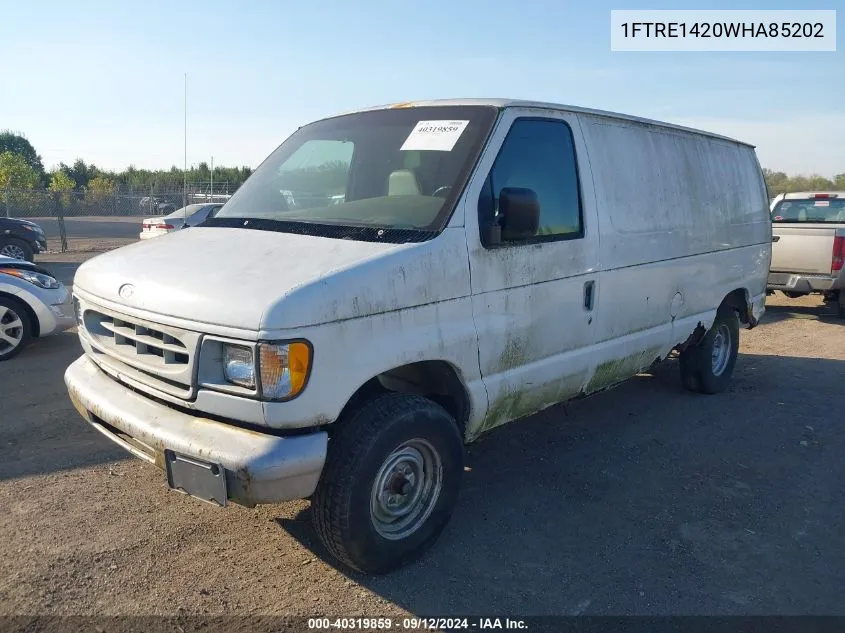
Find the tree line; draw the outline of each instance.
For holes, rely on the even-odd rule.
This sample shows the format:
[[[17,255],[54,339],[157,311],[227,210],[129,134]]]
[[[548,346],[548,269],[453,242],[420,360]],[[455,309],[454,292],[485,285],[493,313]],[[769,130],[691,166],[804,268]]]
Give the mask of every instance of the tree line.
[[[48,171],[44,168],[41,157],[25,136],[8,131],[0,131],[0,191],[7,188],[19,190],[44,189],[63,192],[75,191],[108,194],[118,190],[130,189],[143,192],[153,188],[157,191],[180,191],[186,178],[184,170],[173,166],[168,170],[136,169],[133,165],[122,171],[104,170],[79,158],[71,166],[63,163]],[[230,192],[238,188],[252,173],[252,169],[246,166],[238,167],[215,166],[213,172],[205,161],[187,170],[188,183],[204,182],[227,183]]]
[[[113,193],[118,188],[122,190],[131,189],[142,192],[153,188],[158,191],[180,191],[185,179],[185,172],[174,165],[168,170],[149,170],[130,167],[120,172],[104,170],[79,158],[71,165],[62,164],[49,171],[45,170],[40,156],[24,135],[3,130],[0,134],[0,188],[23,189],[48,188],[53,191],[82,191],[103,194]],[[770,196],[790,192],[810,190],[845,190],[845,172],[829,178],[818,175],[788,175],[784,172],[762,169]],[[230,192],[240,186],[252,172],[251,167],[227,167],[215,166],[213,176],[215,183],[228,183]],[[202,162],[187,171],[187,181],[192,182],[207,182],[213,179],[208,163]],[[297,180],[308,181],[325,174],[316,174],[322,170],[304,170],[315,173],[299,174]],[[338,186],[342,189],[344,183],[338,182]]]

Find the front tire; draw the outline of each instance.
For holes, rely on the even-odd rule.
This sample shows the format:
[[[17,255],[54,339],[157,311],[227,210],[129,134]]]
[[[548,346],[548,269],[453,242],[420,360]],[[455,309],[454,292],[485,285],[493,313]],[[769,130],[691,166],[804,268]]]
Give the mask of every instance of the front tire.
[[[34,252],[31,246],[26,241],[16,238],[10,237],[8,238],[0,238],[0,255],[33,262],[34,260]]]
[[[0,362],[8,360],[19,354],[30,342],[32,335],[32,325],[26,311],[19,301],[6,297],[0,297]]]
[[[329,552],[347,566],[362,572],[382,574],[414,561],[434,543],[448,522],[457,498],[463,471],[463,442],[456,422],[447,411],[427,398],[390,393],[365,402],[340,423],[338,430],[330,439],[326,463],[312,503],[316,531]]]
[[[737,313],[729,308],[720,308],[711,327],[699,343],[682,351],[680,358],[681,381],[688,390],[699,393],[712,394],[723,392],[729,386],[738,354],[739,340],[739,323]]]

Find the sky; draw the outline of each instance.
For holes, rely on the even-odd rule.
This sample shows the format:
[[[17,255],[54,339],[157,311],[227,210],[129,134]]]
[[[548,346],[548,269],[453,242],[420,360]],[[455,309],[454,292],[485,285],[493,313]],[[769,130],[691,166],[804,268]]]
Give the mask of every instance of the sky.
[[[255,167],[298,126],[321,117],[370,105],[430,98],[495,97],[541,100],[643,116],[724,134],[756,145],[762,166],[792,174],[834,175],[845,171],[845,0],[745,0],[739,8],[734,1],[532,0],[429,0],[425,3],[390,0],[246,0],[240,3],[214,0],[75,2],[0,0],[3,48],[6,56],[0,83],[0,127],[25,134],[48,167],[80,158],[106,169],[182,167],[185,160],[185,76],[187,72],[187,164],[214,161],[215,165]],[[610,9],[652,9],[838,9],[837,51],[792,53],[610,52]]]

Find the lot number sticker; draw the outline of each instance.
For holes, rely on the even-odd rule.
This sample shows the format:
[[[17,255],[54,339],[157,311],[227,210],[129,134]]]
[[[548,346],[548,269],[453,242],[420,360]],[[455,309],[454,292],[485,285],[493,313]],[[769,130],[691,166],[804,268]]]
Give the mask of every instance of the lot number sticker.
[[[469,122],[468,120],[434,120],[432,121],[422,121],[418,122],[399,150],[403,151],[451,151],[459,139]]]
[[[814,206],[819,207],[829,207],[830,204],[829,201],[816,201],[814,205]]]

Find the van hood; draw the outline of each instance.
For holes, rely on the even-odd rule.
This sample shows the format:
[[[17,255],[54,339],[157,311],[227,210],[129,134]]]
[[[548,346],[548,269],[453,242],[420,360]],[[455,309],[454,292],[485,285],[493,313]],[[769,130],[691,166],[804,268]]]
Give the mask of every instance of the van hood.
[[[167,234],[153,240],[138,242],[92,258],[80,266],[75,275],[74,286],[102,299],[154,313],[216,325],[251,330],[281,329],[311,325],[333,319],[364,315],[352,313],[352,305],[329,313],[317,287],[327,285],[327,278],[367,261],[375,260],[419,245],[363,242],[240,228],[196,227],[190,230]],[[294,293],[309,290],[309,304],[281,310],[277,304]],[[133,286],[131,293],[119,292],[126,283]]]

